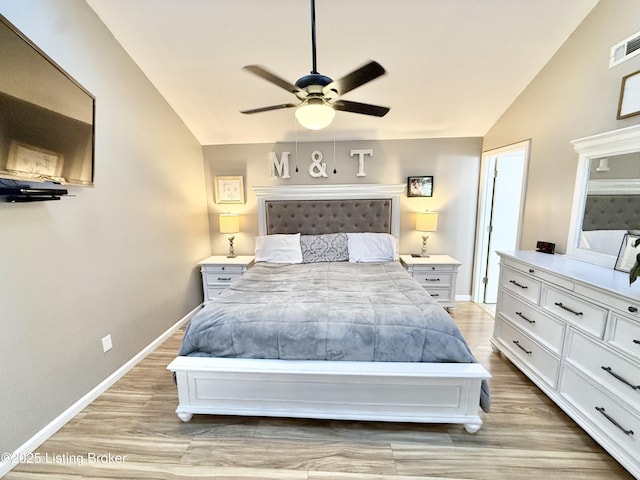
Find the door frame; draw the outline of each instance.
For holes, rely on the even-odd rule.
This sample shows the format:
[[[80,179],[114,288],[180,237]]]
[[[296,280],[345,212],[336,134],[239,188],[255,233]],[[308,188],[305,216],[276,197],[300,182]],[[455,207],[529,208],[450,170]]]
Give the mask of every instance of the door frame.
[[[521,240],[524,212],[531,145],[531,139],[530,139],[489,150],[483,151],[481,159],[479,191],[474,262],[472,285],[472,301],[476,303],[484,303],[484,285],[483,278],[487,269],[489,242],[488,224],[492,211],[494,180],[493,178],[497,156],[510,153],[524,149],[524,162],[522,184],[522,192],[517,229],[517,238],[516,243],[519,249]]]

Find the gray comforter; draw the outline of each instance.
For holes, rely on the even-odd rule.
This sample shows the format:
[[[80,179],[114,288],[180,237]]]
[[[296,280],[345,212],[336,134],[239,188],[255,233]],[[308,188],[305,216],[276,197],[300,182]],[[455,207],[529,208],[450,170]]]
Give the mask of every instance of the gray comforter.
[[[186,331],[179,355],[195,356],[262,358],[303,360],[473,363],[475,359],[453,320],[402,267],[399,262],[373,263],[334,262],[330,263],[290,264],[259,263],[193,317]],[[488,388],[484,384],[481,405],[487,412],[489,405]]]

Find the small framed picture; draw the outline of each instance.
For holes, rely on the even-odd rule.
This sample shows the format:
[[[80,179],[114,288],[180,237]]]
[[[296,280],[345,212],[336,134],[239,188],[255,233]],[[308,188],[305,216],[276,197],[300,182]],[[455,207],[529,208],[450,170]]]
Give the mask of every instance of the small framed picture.
[[[407,197],[432,197],[433,193],[433,176],[415,176],[411,177],[408,177],[407,186]]]
[[[617,259],[614,269],[623,272],[629,273],[636,261],[637,255],[640,254],[640,245],[637,246],[640,235],[636,235],[627,233],[624,236]]]
[[[19,141],[11,140],[9,148],[9,152],[6,164],[6,170],[27,174],[33,175],[34,178],[43,177],[54,179],[60,178],[64,160],[63,155],[59,153],[34,146]]]
[[[617,115],[617,119],[622,119],[634,116],[640,114],[640,71],[638,71],[623,77],[621,87],[618,109]]]
[[[244,199],[243,176],[215,176],[215,202],[219,204],[244,204]]]

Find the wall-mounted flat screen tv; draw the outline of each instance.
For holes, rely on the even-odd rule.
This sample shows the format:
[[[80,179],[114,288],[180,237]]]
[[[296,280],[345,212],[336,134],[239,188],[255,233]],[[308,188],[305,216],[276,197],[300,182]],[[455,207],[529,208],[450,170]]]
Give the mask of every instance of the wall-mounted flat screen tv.
[[[0,184],[9,185],[8,180],[27,182],[52,182],[69,185],[94,185],[94,134],[95,98],[7,20],[0,14]]]

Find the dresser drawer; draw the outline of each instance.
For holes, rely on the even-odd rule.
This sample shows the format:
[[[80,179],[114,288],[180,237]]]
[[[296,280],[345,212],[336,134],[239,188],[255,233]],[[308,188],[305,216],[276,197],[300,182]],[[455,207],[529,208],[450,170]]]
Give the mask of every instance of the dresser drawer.
[[[601,384],[605,385],[607,390],[625,399],[630,403],[640,406],[640,367],[635,363],[627,360],[621,356],[604,347],[600,343],[577,332],[571,331],[568,338],[567,359],[581,370],[585,371],[588,376]]]
[[[634,301],[630,298],[625,298],[612,294],[611,293],[580,284],[576,284],[575,291],[585,297],[606,305],[611,309],[617,310],[632,318],[636,318],[640,322],[640,302]]]
[[[513,269],[524,273],[529,276],[569,289],[573,289],[574,284],[572,281],[560,276],[552,274],[533,265],[525,264],[516,261],[512,261],[506,258],[501,259],[501,263]]]
[[[615,314],[613,314],[611,318],[612,326],[612,332],[609,342],[614,346],[622,350],[640,360],[640,322]]]
[[[512,323],[516,325],[554,352],[559,354],[561,352],[565,329],[565,323],[549,316],[545,314],[541,311],[509,293],[505,291],[500,291],[500,309],[499,313],[505,317]]]
[[[591,424],[606,435],[609,441],[617,443],[626,453],[631,458],[639,459],[640,455],[640,443],[638,439],[640,432],[640,417],[635,413],[580,375],[572,366],[568,365],[563,370],[560,382],[560,393],[565,398],[586,417]]]
[[[496,335],[502,345],[516,356],[548,384],[554,387],[556,386],[559,366],[559,360],[529,337],[501,318],[496,318]]]
[[[232,273],[226,272],[214,273],[206,272],[206,279],[207,285],[228,285],[234,281],[234,280],[238,279],[243,275],[240,273]]]
[[[521,297],[526,299],[535,304],[539,303],[541,287],[541,282],[535,280],[529,276],[509,268],[503,268],[501,276],[501,287],[506,290],[510,291]]]
[[[603,337],[607,314],[607,310],[601,307],[581,299],[567,292],[557,290],[553,288],[545,287],[542,294],[541,307],[552,314],[569,322],[573,325],[582,330],[592,334],[599,338]]]

